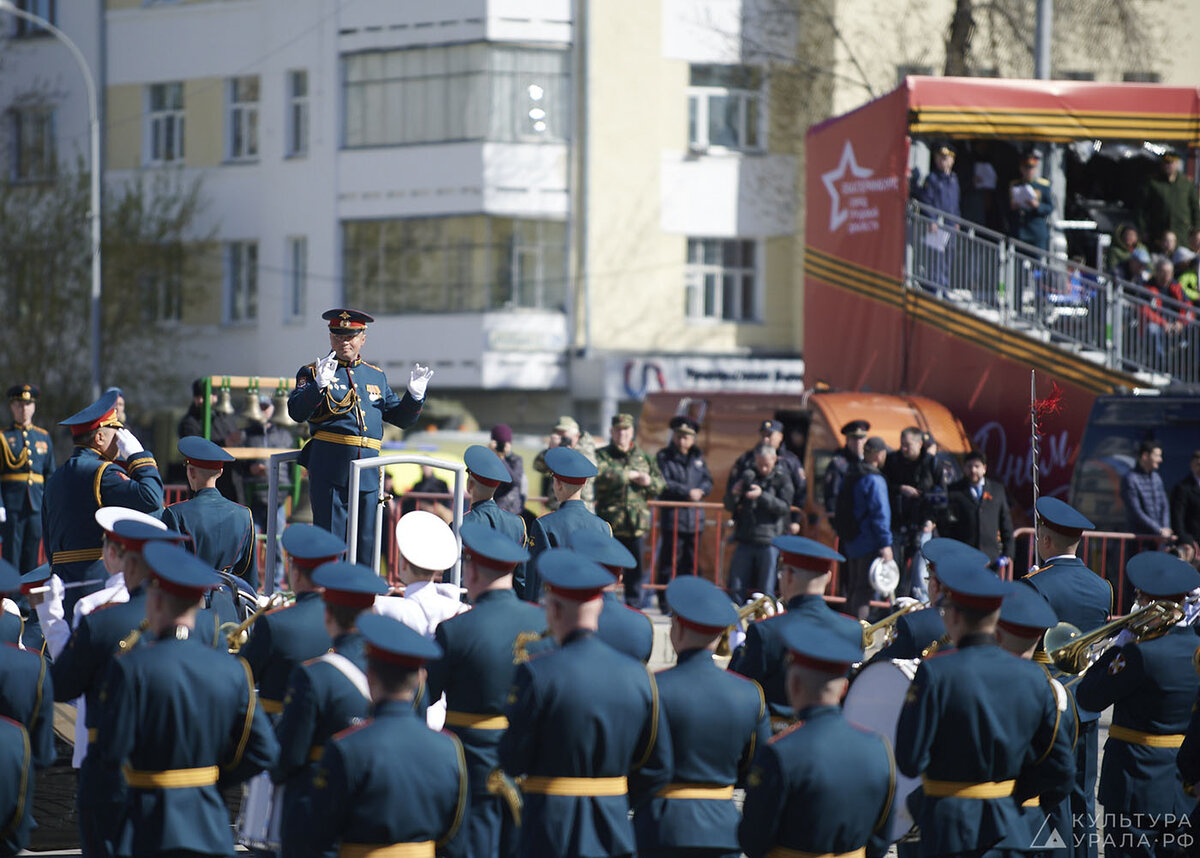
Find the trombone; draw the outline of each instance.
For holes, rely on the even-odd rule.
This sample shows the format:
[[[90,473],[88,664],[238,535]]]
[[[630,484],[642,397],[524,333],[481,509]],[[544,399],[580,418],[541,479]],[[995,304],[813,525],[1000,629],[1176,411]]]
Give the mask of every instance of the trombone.
[[[780,601],[772,595],[765,594],[737,609],[737,622],[724,630],[720,637],[714,654],[717,658],[725,660],[727,665],[732,655],[730,643],[733,628],[743,629],[748,622],[760,620],[783,613],[783,607]]]
[[[265,613],[273,608],[284,600],[283,594],[278,592],[273,594],[249,616],[240,623],[228,622],[222,624],[218,631],[218,641],[223,633],[229,653],[236,655],[247,641],[249,636],[248,631],[251,625]]]
[[[1085,634],[1069,623],[1060,623],[1045,633],[1044,649],[1055,666],[1064,673],[1083,674],[1113,642],[1121,631],[1129,631],[1136,641],[1152,640],[1163,635],[1184,616],[1181,606],[1174,601],[1160,600],[1101,626]]]
[[[874,623],[869,624],[864,620],[860,620],[862,627],[862,644],[864,651],[871,647],[875,633],[882,629],[888,629],[888,634],[884,642],[884,646],[889,645],[895,634],[895,624],[900,617],[911,612],[928,607],[929,602],[912,602]]]

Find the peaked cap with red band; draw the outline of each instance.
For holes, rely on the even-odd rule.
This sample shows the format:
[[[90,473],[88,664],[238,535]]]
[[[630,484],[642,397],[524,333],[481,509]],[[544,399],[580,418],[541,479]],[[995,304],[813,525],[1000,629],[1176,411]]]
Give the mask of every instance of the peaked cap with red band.
[[[546,590],[552,594],[568,600],[582,603],[601,597],[604,590],[616,581],[616,577],[604,567],[570,548],[550,548],[538,556],[537,569],[543,580]]]
[[[801,570],[823,574],[831,571],[833,562],[845,562],[845,557],[827,546],[812,539],[795,535],[783,535],[773,538],[771,545],[779,549],[782,564]]]
[[[235,461],[235,457],[229,453],[217,444],[200,436],[187,436],[179,440],[177,447],[188,463],[196,468],[220,471],[228,463]]]
[[[591,530],[574,532],[568,539],[568,547],[602,566],[615,576],[624,574],[622,570],[635,568],[637,564],[633,554],[618,540],[609,534]]]
[[[186,535],[175,531],[169,530],[163,522],[143,512],[121,507],[103,507],[94,514],[95,520],[106,533],[107,538],[127,549],[140,552],[145,543],[152,540],[163,539],[180,543],[187,539]]]
[[[162,591],[180,598],[198,601],[207,592],[222,586],[223,580],[220,575],[206,563],[176,544],[168,541],[154,541],[147,544],[143,550],[143,556],[154,580]]]
[[[852,664],[862,661],[861,628],[856,622],[857,642],[837,627],[824,623],[796,623],[783,625],[782,638],[791,656],[792,664],[833,675],[845,674]]]
[[[1070,537],[1080,537],[1084,530],[1091,530],[1095,528],[1094,524],[1075,509],[1059,499],[1051,497],[1043,497],[1038,499],[1036,506],[1036,511],[1039,523],[1063,535]]]
[[[59,422],[59,425],[68,426],[73,436],[85,435],[101,427],[123,428],[123,424],[116,418],[116,404],[119,394],[114,390],[110,389],[95,402],[73,415]]]
[[[376,595],[385,595],[388,591],[388,586],[382,577],[367,567],[358,564],[341,561],[336,561],[322,564],[312,575],[313,584],[323,588],[323,599],[327,604],[343,606],[362,610],[374,606]]]
[[[322,315],[322,319],[329,321],[329,330],[334,333],[343,334],[356,334],[366,330],[367,325],[375,321],[373,317],[366,313],[358,310],[346,308],[335,308],[325,311]]]
[[[465,554],[469,555],[476,565],[503,573],[512,572],[518,564],[526,561],[530,558],[529,551],[501,532],[481,523],[475,522],[467,522],[462,524],[460,531]]]
[[[682,626],[697,632],[714,637],[738,621],[738,613],[726,594],[706,579],[692,575],[683,575],[675,578],[667,587],[666,598],[671,610]]]
[[[544,459],[546,465],[557,479],[569,484],[582,485],[587,479],[597,476],[597,467],[580,452],[572,448],[559,446],[548,450]]]
[[[471,445],[464,453],[464,462],[472,477],[478,482],[486,486],[495,487],[503,483],[512,483],[512,476],[508,469],[494,451],[481,445]]]
[[[293,524],[284,531],[281,542],[284,549],[295,564],[304,568],[313,569],[327,562],[338,560],[347,550],[346,544],[326,530],[311,524]]]
[[[1031,587],[1019,586],[1003,599],[998,626],[1014,636],[1025,638],[1035,638],[1058,623],[1058,617],[1046,598]]]
[[[959,558],[954,558],[949,562],[944,562],[938,567],[937,576],[939,583],[949,599],[956,604],[963,607],[988,612],[999,609],[1004,598],[1012,592],[1016,586],[1013,582],[1001,580],[997,575],[987,568]]]
[[[392,617],[373,614],[363,614],[358,621],[358,627],[365,641],[365,653],[368,661],[375,661],[416,670],[427,662],[441,657],[443,651],[439,645]]]

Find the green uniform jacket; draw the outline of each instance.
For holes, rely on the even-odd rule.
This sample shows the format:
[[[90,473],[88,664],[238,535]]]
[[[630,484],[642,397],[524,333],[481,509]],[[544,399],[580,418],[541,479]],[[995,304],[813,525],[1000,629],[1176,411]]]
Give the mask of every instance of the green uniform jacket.
[[[597,451],[596,513],[610,524],[614,536],[628,538],[641,536],[649,529],[651,520],[648,501],[656,498],[667,488],[655,457],[648,454],[635,445],[628,451],[623,451],[611,443]],[[644,487],[628,481],[625,473],[632,469],[650,474],[650,483]]]
[[[1196,188],[1185,175],[1180,174],[1173,183],[1160,176],[1150,179],[1144,187],[1138,207],[1141,235],[1155,244],[1167,230],[1173,231],[1181,243],[1186,241],[1189,230],[1200,225],[1200,204]]]

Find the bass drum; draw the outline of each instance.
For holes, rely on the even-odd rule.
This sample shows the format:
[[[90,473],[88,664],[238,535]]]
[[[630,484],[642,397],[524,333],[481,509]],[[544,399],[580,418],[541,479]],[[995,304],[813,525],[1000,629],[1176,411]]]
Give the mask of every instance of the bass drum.
[[[242,804],[235,825],[235,836],[238,844],[260,851],[277,852],[281,849],[282,786],[271,783],[269,772],[263,772],[249,780],[244,786]]]
[[[899,715],[920,661],[914,659],[883,661],[868,665],[859,673],[850,686],[843,703],[845,718],[852,723],[882,735],[894,746]],[[915,823],[907,805],[908,796],[920,785],[920,779],[907,777],[896,770],[896,787],[888,838],[889,842],[896,842],[909,833]]]

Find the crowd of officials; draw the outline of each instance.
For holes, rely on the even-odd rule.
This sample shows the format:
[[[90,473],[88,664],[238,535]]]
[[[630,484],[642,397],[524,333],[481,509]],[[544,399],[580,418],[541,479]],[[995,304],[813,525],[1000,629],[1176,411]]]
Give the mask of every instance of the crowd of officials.
[[[440,517],[418,508],[396,527],[404,592],[394,595],[376,569],[345,561],[351,505],[366,529],[379,504],[377,480],[349,494],[349,463],[377,456],[384,422],[409,427],[419,418],[432,372],[418,363],[401,395],[360,355],[371,316],[342,308],[328,311],[331,354],[299,369],[287,410],[311,432],[301,458],[312,486],[313,521],[283,530],[289,603],[239,621],[259,589],[251,511],[216,488],[235,457],[198,433],[179,439],[191,497],[165,508],[159,464],[122,421],[115,390],[60,423],[71,431],[74,451],[60,466],[32,421],[38,392],[25,384],[10,391],[16,425],[3,436],[6,526],[28,510],[6,488],[15,483],[38,509],[47,563],[26,570],[0,560],[0,832],[0,854],[14,854],[31,841],[34,771],[55,761],[53,703],[73,705],[79,835],[84,856],[232,855],[236,837],[260,854],[357,858],[690,856],[771,858],[880,856],[902,834],[906,854],[990,856],[1068,849],[1076,856],[1167,854],[1193,847],[1190,788],[1200,777],[1196,619],[1200,574],[1185,560],[1155,549],[1133,556],[1125,570],[1142,606],[1161,599],[1173,607],[1155,627],[1126,630],[1076,680],[1053,668],[1041,636],[1061,619],[1092,631],[1112,613],[1112,588],[1077,557],[1087,518],[1053,497],[1038,501],[1037,567],[1018,583],[994,574],[1013,550],[1003,486],[987,478],[985,457],[971,453],[958,481],[930,438],[906,428],[895,452],[862,421],[853,421],[821,487],[844,543],[842,552],[802,536],[792,508],[806,493],[804,472],[772,419],[730,473],[724,504],[733,513],[734,587],[780,595],[786,611],[750,625],[726,672],[713,656],[739,618],[729,593],[679,567],[677,532],[703,525],[696,503],[713,489],[691,419],[675,419],[671,444],[653,457],[638,448],[630,415],[613,417],[609,443],[586,455],[574,420],[541,457],[555,509],[530,521],[498,504],[516,480],[503,428],[464,453],[470,502],[457,537]],[[826,602],[834,567],[873,557],[902,564],[931,605],[894,619],[894,638],[871,662],[908,665],[910,680],[893,729],[883,736],[850,723],[840,707],[852,675],[866,683],[864,627]],[[676,574],[664,592],[676,665],[651,672],[652,626],[640,611],[649,498],[677,499],[666,545]],[[1154,447],[1144,451],[1128,491],[1153,507],[1161,490]],[[1107,817],[1096,822],[1097,713],[1114,706],[1098,793]],[[220,790],[248,784],[235,827]],[[860,586],[848,581],[849,612],[862,614]]]

